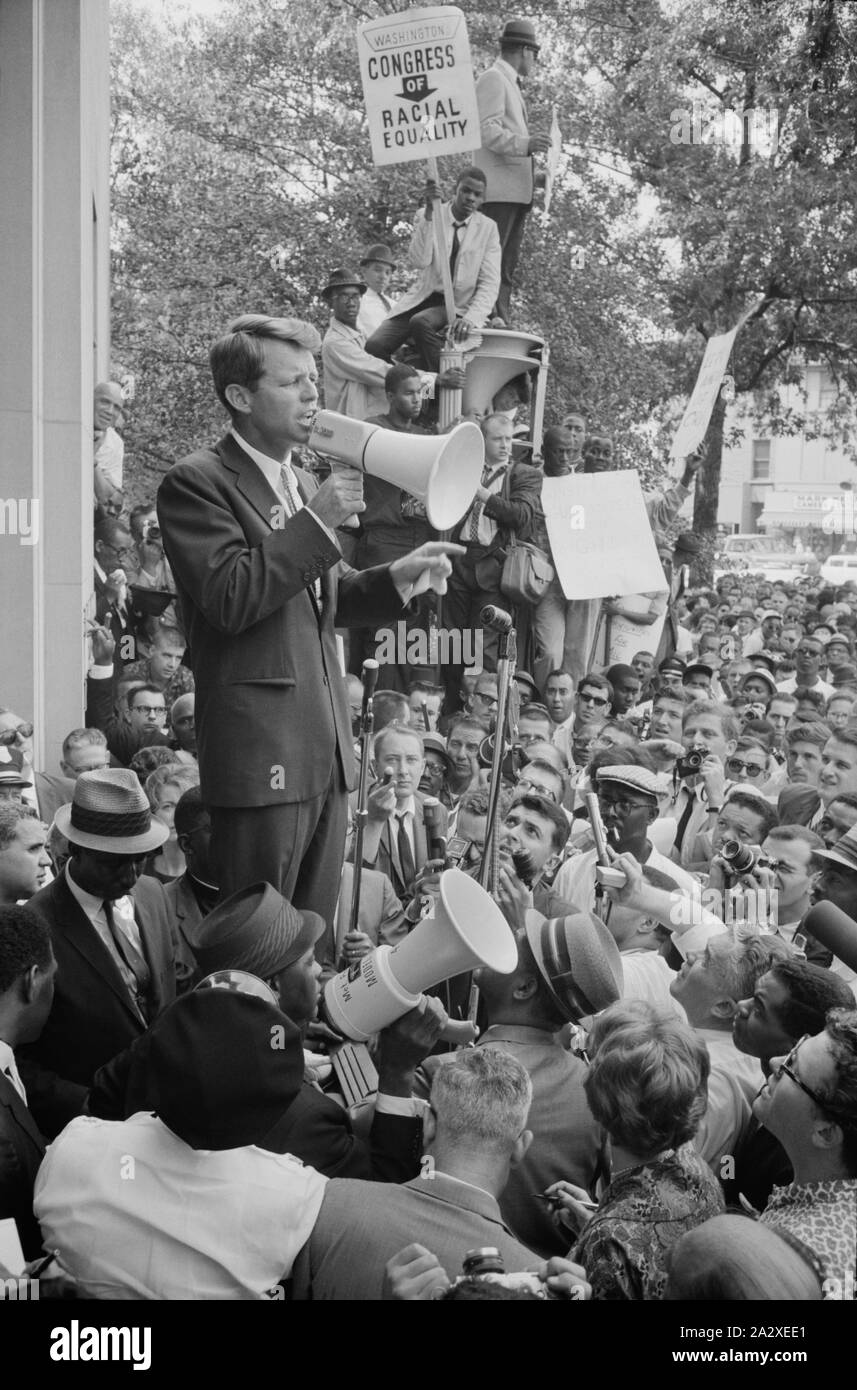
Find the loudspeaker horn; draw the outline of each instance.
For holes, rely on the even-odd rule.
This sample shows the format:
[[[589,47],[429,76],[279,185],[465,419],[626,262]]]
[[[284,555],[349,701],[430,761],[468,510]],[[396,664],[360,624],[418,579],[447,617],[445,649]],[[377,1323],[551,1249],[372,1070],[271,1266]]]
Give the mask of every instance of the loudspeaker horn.
[[[323,409],[316,414],[308,446],[321,453],[360,469],[367,474],[387,481],[424,501],[429,522],[439,531],[449,530],[463,518],[471,504],[481,481],[484,462],[484,443],[481,431],[473,422],[463,422],[447,434],[436,436],[410,434],[389,430]]]
[[[366,1041],[370,1036],[419,1004],[424,989],[482,964],[505,975],[514,972],[518,961],[518,949],[512,930],[489,894],[473,879],[458,869],[449,869],[440,875],[438,901],[433,915],[425,919],[396,947],[382,946],[329,981],[324,990],[324,1011],[333,1027],[354,1041]]]
[[[509,330],[482,329],[482,343],[472,356],[468,354],[466,360],[466,372],[461,408],[463,413],[483,415],[491,412],[493,400],[502,387],[521,374],[536,372],[540,365],[540,356],[544,346],[544,340],[532,335]]]

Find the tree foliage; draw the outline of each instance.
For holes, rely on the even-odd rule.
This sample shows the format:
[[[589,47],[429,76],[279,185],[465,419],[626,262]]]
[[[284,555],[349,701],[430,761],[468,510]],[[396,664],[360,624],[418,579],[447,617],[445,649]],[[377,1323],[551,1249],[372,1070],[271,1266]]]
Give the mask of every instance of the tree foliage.
[[[814,420],[781,404],[781,388],[800,381],[807,357],[824,360],[845,389],[855,383],[855,50],[857,7],[827,0],[545,0],[537,16],[543,59],[527,92],[531,127],[547,125],[555,103],[568,157],[549,218],[530,217],[515,323],[547,338],[552,349],[548,420],[574,403],[616,439],[620,460],[637,465],[647,481],[663,470],[671,430],[696,374],[706,338],[731,326],[754,301],[758,308],[735,344],[736,387],[781,430],[814,429]],[[355,264],[368,242],[384,239],[403,257],[425,175],[420,162],[378,169],[372,165],[354,39],[355,24],[402,4],[320,0],[310,8],[282,0],[225,0],[213,14],[114,0],[114,357],[137,377],[138,393],[126,438],[139,492],[150,495],[167,464],[223,426],[206,369],[208,345],[232,315],[249,310],[280,312],[286,293],[323,330],[326,315],[315,294],[334,264]],[[671,141],[672,113],[697,102],[707,124],[732,103],[776,108],[780,140],[774,150]],[[477,70],[491,63],[507,12],[462,0]],[[699,529],[713,527],[721,458],[716,426],[696,509]],[[829,425],[847,438],[852,425],[844,395]],[[440,162],[448,189],[455,162]]]

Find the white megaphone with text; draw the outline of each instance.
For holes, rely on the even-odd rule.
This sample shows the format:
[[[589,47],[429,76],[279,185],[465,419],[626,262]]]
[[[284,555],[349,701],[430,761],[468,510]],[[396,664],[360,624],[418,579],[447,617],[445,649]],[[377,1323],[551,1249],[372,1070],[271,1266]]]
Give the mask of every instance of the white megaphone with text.
[[[481,481],[484,462],[484,443],[481,430],[473,422],[463,422],[446,434],[434,436],[393,431],[326,410],[321,410],[316,415],[308,443],[311,448],[392,484],[424,501],[429,522],[438,531],[449,530],[464,517],[474,498]]]
[[[473,879],[456,868],[440,874],[439,895],[433,916],[423,919],[408,936],[394,947],[382,946],[327,982],[324,993],[324,1010],[331,1025],[351,1040],[364,1043],[371,1035],[419,1005],[424,989],[482,964],[505,975],[514,972],[518,962],[518,948],[511,929],[490,895]]]

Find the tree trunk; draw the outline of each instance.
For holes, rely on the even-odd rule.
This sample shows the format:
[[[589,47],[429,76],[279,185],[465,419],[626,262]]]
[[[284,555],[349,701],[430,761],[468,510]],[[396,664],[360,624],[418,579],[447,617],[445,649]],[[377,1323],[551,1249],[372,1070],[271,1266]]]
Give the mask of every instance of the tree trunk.
[[[719,393],[712,414],[707,435],[707,450],[705,458],[697,476],[694,500],[693,532],[705,544],[694,567],[694,581],[710,583],[715,544],[723,446],[724,421],[726,404]]]

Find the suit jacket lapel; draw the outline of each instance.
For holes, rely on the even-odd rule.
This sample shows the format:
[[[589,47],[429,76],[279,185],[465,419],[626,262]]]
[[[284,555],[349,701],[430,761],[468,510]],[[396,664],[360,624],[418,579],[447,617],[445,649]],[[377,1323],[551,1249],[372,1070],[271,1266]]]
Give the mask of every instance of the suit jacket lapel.
[[[66,940],[87,962],[113,991],[136,1022],[140,1022],[139,1016],[134,1009],[118,968],[94,927],[68,888],[63,875],[55,881],[53,897],[56,913],[53,925],[60,931]]]
[[[13,1121],[28,1137],[32,1142],[40,1155],[44,1155],[45,1149],[45,1142],[28,1108],[24,1104],[15,1088],[4,1074],[0,1071],[0,1103],[7,1108]]]
[[[269,486],[262,473],[250,456],[243,451],[232,435],[227,435],[217,446],[217,452],[224,466],[234,474],[237,488],[251,504],[269,528],[273,529],[273,523],[277,513],[276,508],[282,508],[281,501]]]

